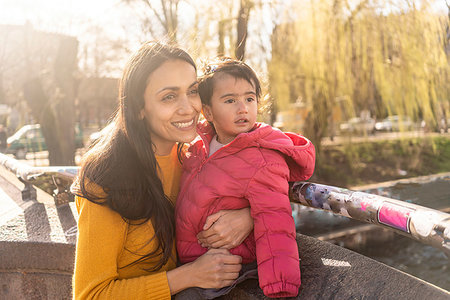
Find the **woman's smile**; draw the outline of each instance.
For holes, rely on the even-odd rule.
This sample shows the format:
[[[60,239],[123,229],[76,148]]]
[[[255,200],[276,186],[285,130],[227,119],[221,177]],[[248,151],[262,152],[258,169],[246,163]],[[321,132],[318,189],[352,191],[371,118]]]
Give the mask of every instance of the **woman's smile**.
[[[190,129],[194,124],[194,119],[189,120],[191,121],[185,121],[175,122],[171,123],[176,127],[180,129]]]

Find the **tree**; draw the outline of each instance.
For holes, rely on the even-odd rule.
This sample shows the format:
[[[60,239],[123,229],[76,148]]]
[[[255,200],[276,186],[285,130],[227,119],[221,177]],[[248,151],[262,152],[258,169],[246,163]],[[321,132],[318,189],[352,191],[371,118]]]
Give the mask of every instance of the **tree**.
[[[237,38],[235,50],[235,57],[239,60],[244,60],[245,54],[245,50],[248,33],[248,24],[251,10],[254,4],[252,0],[240,0],[240,6],[237,18]]]
[[[77,60],[78,42],[74,37],[29,32],[24,49],[25,53],[27,74],[23,87],[24,97],[27,102],[36,121],[41,125],[41,129],[46,142],[49,154],[48,158],[50,165],[75,165],[75,132],[74,128],[75,114],[75,106],[76,80],[74,76],[77,69]],[[44,74],[36,70],[46,69],[39,61],[35,61],[36,54],[43,56],[48,55],[47,63],[49,67]],[[55,48],[53,57],[51,50],[42,52],[41,45],[50,41]]]
[[[269,64],[270,90],[279,111],[290,109],[295,102],[301,101],[310,110],[304,131],[320,147],[321,138],[327,133],[327,127],[344,119],[366,112],[381,118],[389,114],[408,116],[417,121],[423,119],[434,125],[449,109],[448,103],[450,87],[448,83],[449,66],[444,44],[447,39],[442,21],[443,17],[431,13],[428,1],[405,2],[397,7],[387,5],[387,1],[365,1],[353,2],[341,0],[314,0],[308,5],[302,6],[300,11],[290,6],[290,13],[296,12],[292,19],[286,18],[286,22],[276,26],[272,39],[272,57]]]
[[[123,0],[126,4],[135,5],[140,9],[143,30],[149,32],[153,38],[162,37],[167,37],[170,43],[177,43],[178,23],[178,9],[180,0],[160,0],[159,5],[155,1],[149,0]],[[161,28],[162,32],[158,32],[155,28],[156,26]],[[141,10],[142,6],[147,9]]]

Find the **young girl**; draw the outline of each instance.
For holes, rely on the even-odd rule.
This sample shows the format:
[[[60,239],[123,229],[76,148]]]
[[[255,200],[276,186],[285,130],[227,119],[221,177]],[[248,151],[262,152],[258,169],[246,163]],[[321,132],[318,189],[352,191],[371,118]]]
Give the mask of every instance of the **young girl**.
[[[295,228],[288,195],[288,181],[308,180],[313,173],[315,160],[315,150],[311,142],[302,136],[290,133],[284,133],[265,124],[256,122],[258,102],[261,94],[260,83],[254,71],[243,62],[228,59],[207,67],[206,75],[200,80],[199,91],[203,106],[203,113],[207,121],[199,125],[197,129],[200,136],[189,149],[188,158],[183,163],[183,172],[180,192],[176,205],[176,236],[179,259],[182,263],[191,262],[209,250],[197,242],[197,234],[202,231],[207,216],[224,209],[236,209],[250,206],[254,224],[254,234],[249,236],[243,243],[229,251],[233,254],[241,256],[244,264],[257,260],[259,283],[265,295],[271,297],[291,297],[297,295],[300,284],[299,260]]]

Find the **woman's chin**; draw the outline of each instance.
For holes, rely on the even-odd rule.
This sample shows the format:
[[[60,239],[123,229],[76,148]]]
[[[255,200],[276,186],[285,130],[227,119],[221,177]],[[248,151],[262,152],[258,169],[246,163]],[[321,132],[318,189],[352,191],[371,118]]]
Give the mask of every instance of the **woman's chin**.
[[[190,130],[192,131],[185,132],[182,134],[178,140],[178,142],[183,143],[189,143],[193,141],[197,136],[197,132],[194,130]]]

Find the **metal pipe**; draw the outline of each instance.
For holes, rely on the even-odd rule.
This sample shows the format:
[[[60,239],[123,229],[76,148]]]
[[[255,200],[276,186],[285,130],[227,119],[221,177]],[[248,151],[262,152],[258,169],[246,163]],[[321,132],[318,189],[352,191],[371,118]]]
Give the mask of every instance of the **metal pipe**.
[[[380,225],[412,238],[422,243],[430,245],[444,252],[450,258],[450,214],[429,208],[377,195],[330,186],[306,182],[295,182],[291,184],[290,195],[291,201],[310,207],[326,210],[342,216],[372,224]]]

